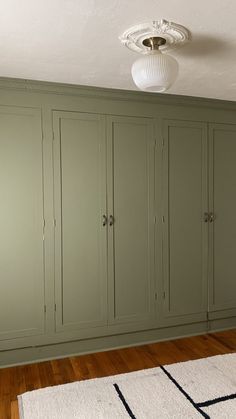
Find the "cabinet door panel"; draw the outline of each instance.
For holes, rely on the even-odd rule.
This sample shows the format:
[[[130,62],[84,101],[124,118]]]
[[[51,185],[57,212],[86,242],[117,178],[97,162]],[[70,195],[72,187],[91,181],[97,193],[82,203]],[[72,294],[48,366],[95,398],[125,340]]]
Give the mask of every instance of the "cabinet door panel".
[[[102,214],[106,214],[106,188],[105,165],[105,141],[104,122],[102,116],[79,113],[65,112],[54,112],[54,130],[55,134],[54,149],[55,172],[56,232],[56,301],[57,305],[56,326],[57,330],[71,330],[79,328],[92,327],[106,323],[107,280],[106,267],[106,227],[102,227]]]
[[[164,176],[165,182],[163,190],[164,194],[164,253],[164,288],[163,292],[164,302],[164,316],[182,317],[181,321],[192,320],[199,320],[199,314],[203,313],[202,318],[206,318],[207,304],[207,226],[203,221],[203,215],[207,208],[207,143],[206,128],[204,124],[181,121],[166,121],[165,127],[164,166],[165,175]]]
[[[42,141],[41,114],[40,110],[23,108],[0,106],[0,192],[1,196],[0,213],[0,326],[0,339],[8,339],[39,334],[44,332],[44,260],[43,237],[43,187],[42,164]]]
[[[110,323],[117,322],[125,322],[145,320],[152,317],[154,300],[153,279],[153,261],[154,223],[153,219],[154,195],[154,154],[153,123],[147,119],[122,117],[113,117],[108,120],[109,146],[108,157],[111,163],[109,174],[110,181],[109,196],[109,213],[113,214],[115,219],[114,226],[109,226],[109,240],[110,316]]]
[[[210,193],[210,210],[214,213],[215,217],[214,222],[210,224],[211,251],[210,268],[210,310],[213,311],[236,308],[236,226],[235,222],[236,206],[236,126],[230,125],[216,124],[210,126]]]

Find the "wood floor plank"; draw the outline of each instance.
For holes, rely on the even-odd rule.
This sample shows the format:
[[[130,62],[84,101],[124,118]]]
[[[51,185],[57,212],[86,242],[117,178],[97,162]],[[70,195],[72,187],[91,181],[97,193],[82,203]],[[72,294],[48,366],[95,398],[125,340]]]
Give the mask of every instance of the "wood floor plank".
[[[232,331],[228,331],[227,334],[227,339],[224,332],[220,332],[216,334],[212,334],[210,337],[210,338],[215,340],[219,346],[219,343],[224,348],[228,347],[229,352],[235,351],[236,343],[236,333],[235,335]]]
[[[47,361],[48,362],[43,362],[38,365],[39,373],[39,377],[41,385],[41,387],[53,386],[54,384],[53,370],[52,369],[51,362]]]
[[[126,364],[122,358],[120,354],[120,352],[123,350],[114,350],[107,352],[107,355],[110,359],[114,366],[115,372],[115,374],[123,373],[128,372]]]
[[[17,395],[38,388],[98,377],[118,374],[148,368],[152,368],[157,366],[227,353],[236,352],[236,329],[233,330],[186,338],[179,339],[140,346],[109,351],[50,361],[15,367],[0,369],[0,419],[19,419]]]
[[[11,419],[19,419],[19,417],[18,402],[15,400],[11,402]]]
[[[38,364],[31,364],[29,365],[25,365],[21,370],[21,375],[18,379],[22,380],[21,379],[22,376],[24,380],[24,384],[26,391],[30,391],[36,389],[41,388],[42,386],[40,378],[39,369]]]
[[[50,362],[50,366],[53,373],[52,381],[55,382],[55,372],[58,379],[60,375],[60,381],[67,382],[72,382],[77,380],[75,372],[72,366],[70,358],[66,358],[64,359],[59,359]],[[61,382],[57,383],[61,385]]]
[[[100,371],[102,376],[105,375],[107,376],[116,374],[116,369],[115,371],[114,365],[112,361],[109,357],[107,352],[102,352],[95,354],[95,355],[97,363],[100,367]]]
[[[0,418],[3,419],[11,419],[11,402],[10,397],[3,396],[0,400]]]
[[[72,357],[71,360],[72,367],[78,380],[82,380],[89,379],[90,377],[89,371],[87,365],[84,361],[84,356],[79,356],[81,357]]]

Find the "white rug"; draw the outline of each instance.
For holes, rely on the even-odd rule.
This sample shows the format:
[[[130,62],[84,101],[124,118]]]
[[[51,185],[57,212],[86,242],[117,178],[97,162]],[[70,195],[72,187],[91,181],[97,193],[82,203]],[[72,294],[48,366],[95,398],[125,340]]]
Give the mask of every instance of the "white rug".
[[[128,418],[139,419],[177,419],[190,418],[236,419],[236,354],[229,354],[176,364],[103,378],[94,379],[41,389],[25,393],[18,397],[21,419],[104,419]]]

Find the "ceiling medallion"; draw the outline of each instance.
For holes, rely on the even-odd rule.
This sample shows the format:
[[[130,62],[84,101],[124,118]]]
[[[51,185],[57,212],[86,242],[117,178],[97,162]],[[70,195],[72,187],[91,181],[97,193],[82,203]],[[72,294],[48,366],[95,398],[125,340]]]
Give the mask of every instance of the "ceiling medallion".
[[[133,26],[124,32],[119,38],[124,45],[131,50],[136,52],[144,54],[150,49],[143,44],[143,42],[145,39],[153,37],[163,37],[166,41],[166,43],[160,46],[160,50],[168,50],[173,49],[182,45],[189,41],[191,37],[188,29],[183,26],[173,22],[170,22],[164,19],[154,21]]]

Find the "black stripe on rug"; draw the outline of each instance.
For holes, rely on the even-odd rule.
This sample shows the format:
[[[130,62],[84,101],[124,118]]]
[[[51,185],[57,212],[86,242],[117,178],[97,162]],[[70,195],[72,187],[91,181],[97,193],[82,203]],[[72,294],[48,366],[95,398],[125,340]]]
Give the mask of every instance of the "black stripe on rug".
[[[118,384],[114,383],[116,384],[113,384],[114,387],[122,403],[130,417],[130,418],[135,419],[136,419],[136,418],[133,413],[127,402],[118,385]]]
[[[204,418],[209,419],[210,419],[210,416],[203,411],[201,410],[200,406],[196,403],[194,401],[188,394],[180,385],[172,376],[163,366],[159,366],[166,375],[175,385],[178,389],[187,399],[192,405]]]
[[[217,403],[222,402],[229,400],[235,399],[236,398],[236,394],[230,394],[232,395],[228,395],[220,397],[210,400],[204,402],[198,403],[197,404],[198,407],[207,407]]]

